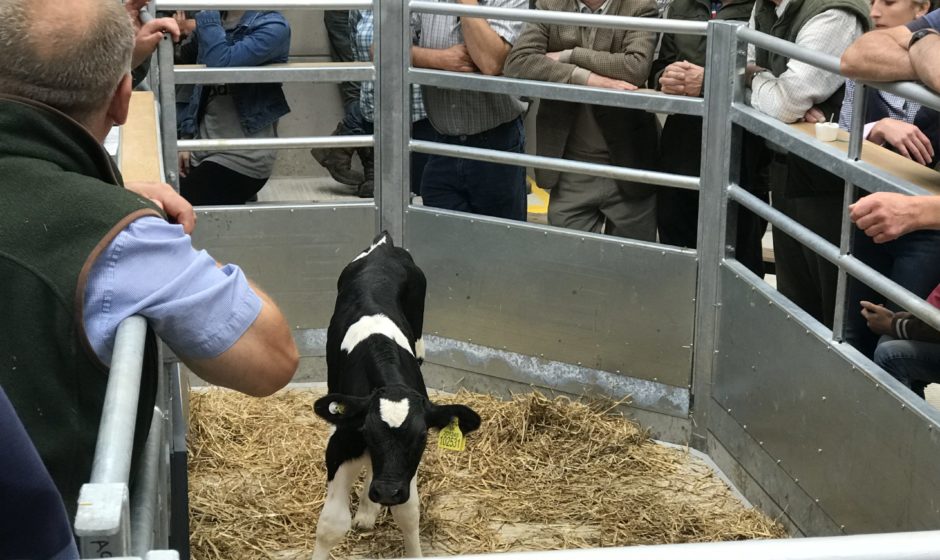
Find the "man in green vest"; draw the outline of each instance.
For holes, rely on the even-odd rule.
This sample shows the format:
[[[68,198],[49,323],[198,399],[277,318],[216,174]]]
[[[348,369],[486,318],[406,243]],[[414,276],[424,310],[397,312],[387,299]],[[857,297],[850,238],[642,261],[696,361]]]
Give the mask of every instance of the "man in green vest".
[[[143,315],[154,330],[202,379],[252,395],[268,395],[287,384],[297,367],[298,355],[288,325],[271,299],[248,281],[238,266],[220,266],[207,253],[195,251],[182,225],[168,223],[160,209],[146,197],[155,195],[172,205],[180,202],[158,186],[150,186],[143,197],[124,188],[120,175],[101,144],[113,125],[126,122],[131,92],[130,68],[135,35],[127,12],[115,0],[0,0],[0,43],[4,60],[0,71],[0,381],[64,499],[71,517],[74,513],[81,484],[88,481],[117,326],[129,315]],[[156,338],[148,334],[136,434],[145,436],[154,404],[158,364],[154,352]],[[170,215],[184,216],[187,209],[178,207]]]
[[[837,120],[843,97],[844,77],[751,45],[748,54],[747,82],[750,86],[750,103],[756,109],[783,122]],[[838,56],[858,37],[871,27],[868,2],[864,0],[757,0],[749,25],[753,28],[811,50]],[[771,169],[770,184],[774,206],[834,244],[839,245],[843,207],[843,180],[791,154],[785,155],[777,151]],[[837,276],[837,267],[775,228],[773,232],[777,285],[780,292],[830,328],[833,323]]]

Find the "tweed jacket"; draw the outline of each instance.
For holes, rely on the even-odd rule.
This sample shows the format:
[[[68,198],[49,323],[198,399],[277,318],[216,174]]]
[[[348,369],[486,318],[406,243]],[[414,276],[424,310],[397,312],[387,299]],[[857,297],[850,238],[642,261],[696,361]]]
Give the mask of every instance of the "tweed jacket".
[[[647,79],[657,38],[655,33],[597,28],[592,45],[582,45],[582,33],[578,26],[537,23],[528,23],[507,58],[504,68],[505,76],[534,80],[581,84],[586,83],[587,71],[642,86]],[[655,159],[656,127],[653,115],[640,111],[598,106],[593,109],[608,146],[613,164],[644,168]],[[537,119],[537,154],[551,157],[562,157],[572,128],[579,110],[576,103],[548,100],[541,100]],[[659,17],[655,0],[610,0],[607,15],[643,17]],[[543,10],[579,12],[578,0],[538,0],[536,6]],[[551,188],[557,183],[559,172],[538,169],[536,175],[540,186]],[[545,53],[571,50],[566,62],[553,61]]]

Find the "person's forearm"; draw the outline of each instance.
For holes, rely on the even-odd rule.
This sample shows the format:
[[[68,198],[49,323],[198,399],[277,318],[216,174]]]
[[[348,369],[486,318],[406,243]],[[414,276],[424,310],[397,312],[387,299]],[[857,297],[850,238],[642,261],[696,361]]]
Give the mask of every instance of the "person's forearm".
[[[912,46],[908,57],[916,77],[928,87],[936,91],[940,91],[940,65],[938,65],[938,56],[940,56],[940,35],[933,34],[926,36]]]
[[[915,79],[916,74],[906,47],[911,33],[904,27],[885,30],[876,30],[862,35],[846,49],[841,58],[840,65],[842,74],[848,77],[878,81],[894,81]]]
[[[411,56],[412,66],[418,68],[440,69],[440,65],[437,61],[437,56],[440,51],[436,49],[413,46],[411,49]]]
[[[483,74],[496,76],[502,74],[503,65],[511,47],[493,30],[485,19],[461,17],[461,24],[462,33],[469,52],[474,63]]]

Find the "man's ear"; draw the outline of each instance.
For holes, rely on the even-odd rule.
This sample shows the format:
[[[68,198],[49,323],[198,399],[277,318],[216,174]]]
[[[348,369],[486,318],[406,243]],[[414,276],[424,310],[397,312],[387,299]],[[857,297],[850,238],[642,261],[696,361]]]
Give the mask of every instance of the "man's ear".
[[[127,73],[121,80],[117,86],[110,102],[107,113],[108,118],[116,125],[123,125],[127,121],[131,96],[133,87],[131,74]]]
[[[433,427],[438,429],[442,429],[449,425],[453,418],[457,418],[461,432],[465,434],[478,429],[481,424],[481,418],[475,411],[464,405],[436,405],[432,403],[426,413],[426,422],[429,427]]]
[[[344,395],[336,393],[331,393],[317,400],[314,404],[314,410],[316,414],[330,423],[339,426],[347,426],[357,422],[361,423],[371,401],[373,397],[357,397]]]

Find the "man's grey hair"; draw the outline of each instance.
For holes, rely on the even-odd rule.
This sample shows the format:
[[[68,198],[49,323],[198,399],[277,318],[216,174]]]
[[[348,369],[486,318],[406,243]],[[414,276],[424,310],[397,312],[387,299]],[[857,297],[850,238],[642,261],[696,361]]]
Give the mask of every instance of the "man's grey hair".
[[[53,1],[45,0],[0,0],[0,93],[24,97],[54,107],[82,123],[89,117],[106,107],[122,77],[129,72],[134,42],[134,30],[127,12],[118,0]]]

